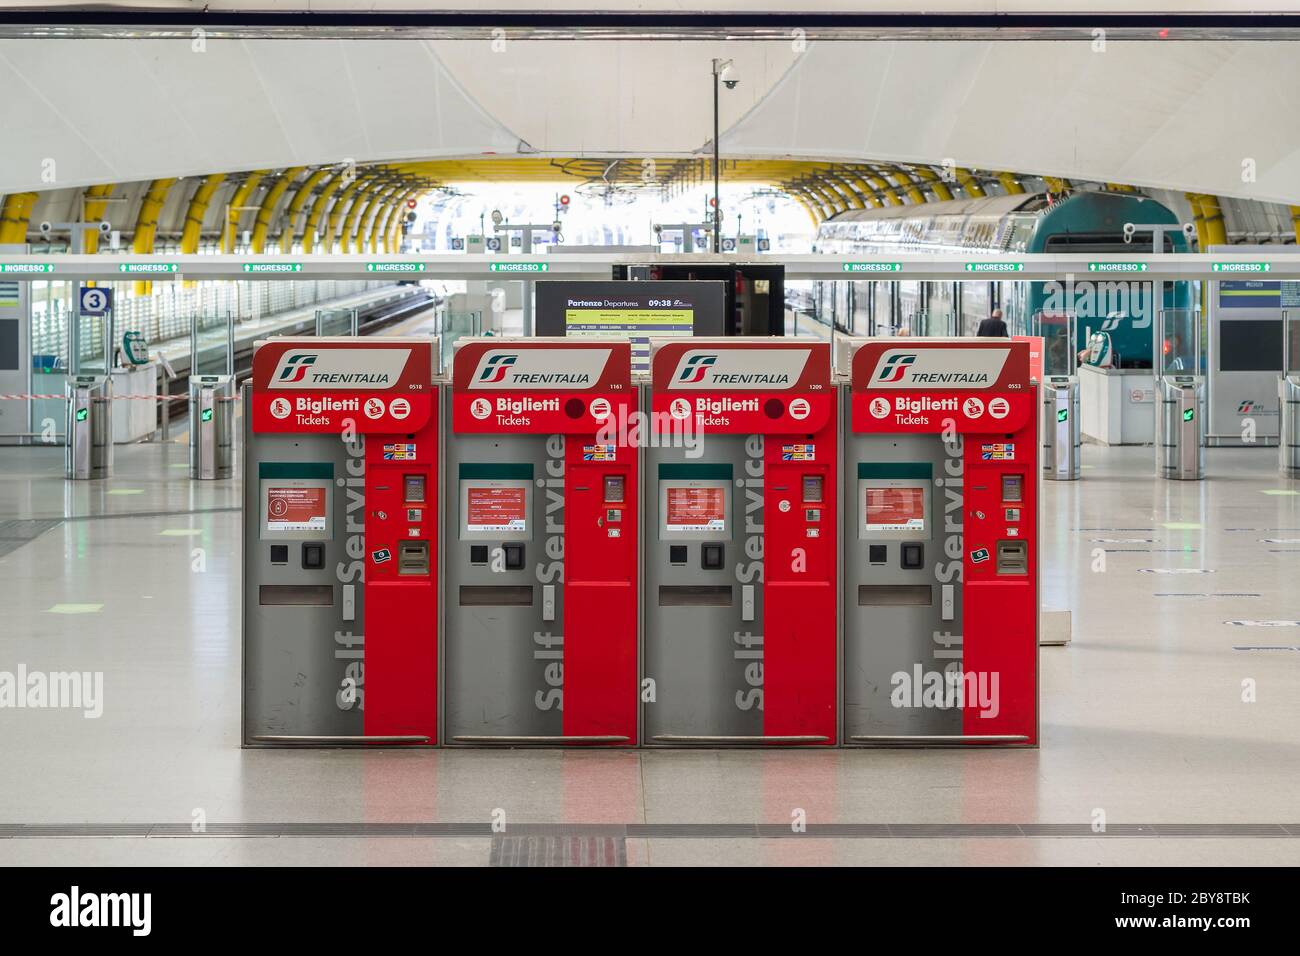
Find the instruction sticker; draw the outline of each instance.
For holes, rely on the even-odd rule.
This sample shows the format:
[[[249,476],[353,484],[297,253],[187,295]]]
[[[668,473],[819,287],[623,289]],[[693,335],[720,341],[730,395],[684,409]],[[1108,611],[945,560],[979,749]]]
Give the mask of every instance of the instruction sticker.
[[[385,563],[391,559],[391,551],[385,548],[383,549],[379,549],[372,552],[372,560],[377,564]]]
[[[981,460],[1015,460],[1015,443],[983,443],[981,447]]]
[[[815,461],[815,444],[809,443],[800,443],[796,444],[786,444],[782,446],[782,461]]]
[[[616,445],[612,444],[592,444],[583,446],[583,461],[611,462],[616,460]]]
[[[383,460],[390,461],[399,461],[414,460],[416,456],[416,443],[384,443],[383,448]]]
[[[990,559],[990,555],[988,549],[984,548],[980,548],[972,551],[970,555],[972,562],[976,564],[982,563]]]

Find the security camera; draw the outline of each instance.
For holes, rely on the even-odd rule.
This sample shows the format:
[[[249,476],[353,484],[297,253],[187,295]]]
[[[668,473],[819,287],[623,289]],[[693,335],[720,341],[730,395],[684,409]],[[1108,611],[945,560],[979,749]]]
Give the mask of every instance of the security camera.
[[[1131,243],[1136,231],[1136,226],[1132,223],[1125,223],[1123,226],[1123,239],[1125,243]]]
[[[1192,241],[1195,237],[1196,231],[1193,223],[1185,223],[1183,226],[1183,231],[1188,241]]]
[[[655,224],[653,227],[654,232],[657,234],[661,234],[663,228],[661,224]]]
[[[101,220],[98,227],[100,233],[106,235],[112,232],[112,225],[110,221],[106,220]]]
[[[47,237],[51,235],[53,230],[53,226],[51,222],[47,221],[42,221],[39,225],[39,230],[42,235],[43,236]]]
[[[735,89],[739,84],[740,80],[733,65],[727,65],[720,74],[720,78],[727,89]]]
[[[557,233],[561,232],[562,228],[562,223],[557,220],[553,222],[551,227],[553,232]]]

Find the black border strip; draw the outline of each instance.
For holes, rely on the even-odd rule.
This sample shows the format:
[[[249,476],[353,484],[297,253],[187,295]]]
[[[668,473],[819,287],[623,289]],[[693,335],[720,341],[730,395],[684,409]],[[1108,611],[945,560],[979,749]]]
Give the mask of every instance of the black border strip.
[[[1207,14],[1191,13],[982,13],[978,14],[739,11],[712,12],[536,11],[346,11],[176,10],[164,8],[32,7],[0,9],[0,24],[133,27],[182,26],[301,28],[305,26],[473,29],[499,28],[640,30],[698,28],[747,30],[780,29],[916,29],[939,28],[962,30],[1109,29],[1185,31],[1236,29],[1300,29],[1300,13]]]

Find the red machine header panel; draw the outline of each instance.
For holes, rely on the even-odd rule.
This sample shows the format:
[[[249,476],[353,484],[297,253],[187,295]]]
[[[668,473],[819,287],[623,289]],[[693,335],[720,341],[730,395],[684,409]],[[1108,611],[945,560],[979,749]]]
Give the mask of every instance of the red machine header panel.
[[[453,428],[456,433],[597,433],[610,418],[625,422],[635,400],[631,384],[631,345],[626,342],[507,342],[473,341],[458,349],[453,360]]]
[[[252,396],[253,431],[259,433],[340,433],[350,427],[359,433],[410,433],[420,430],[430,418],[432,395],[432,342],[401,339],[382,341],[285,338],[268,341],[257,348],[253,361]]]
[[[1030,382],[1029,343],[1007,340],[913,341],[894,339],[868,341],[854,352],[851,371],[852,425],[856,432],[941,432],[946,421],[952,421],[959,433],[1008,433],[1020,430],[1036,411]]]
[[[696,340],[664,344],[655,352],[652,364],[652,409],[655,432],[666,432],[691,422],[696,429],[727,433],[766,434],[794,434],[818,432],[834,419],[834,402],[830,381],[830,347],[828,343],[731,341],[706,343]]]

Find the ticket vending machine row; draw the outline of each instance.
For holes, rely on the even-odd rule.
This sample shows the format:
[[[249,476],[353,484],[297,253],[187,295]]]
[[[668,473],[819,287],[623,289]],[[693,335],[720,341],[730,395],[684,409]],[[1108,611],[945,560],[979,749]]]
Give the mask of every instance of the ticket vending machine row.
[[[251,384],[244,390],[243,746],[384,744],[431,745],[437,742],[437,681],[438,401],[430,339],[382,339],[276,338],[256,344]]]
[[[638,453],[634,417],[639,399],[631,381],[631,348],[628,342],[496,337],[457,341],[445,414],[445,475],[443,657],[444,744],[631,746],[637,742]]]
[[[651,419],[644,464],[644,582],[642,732],[645,745],[834,745],[837,741],[836,688],[836,397],[831,383],[829,344],[777,340],[699,339],[653,342],[649,400]]]
[[[1000,339],[842,339],[837,354],[843,415],[843,564],[842,729],[845,745],[1037,745],[1038,562],[1037,499],[1039,409],[1030,375],[1028,344]]]

